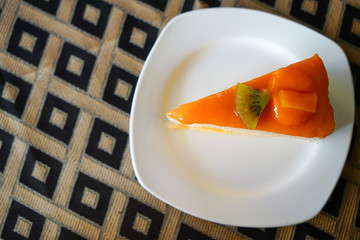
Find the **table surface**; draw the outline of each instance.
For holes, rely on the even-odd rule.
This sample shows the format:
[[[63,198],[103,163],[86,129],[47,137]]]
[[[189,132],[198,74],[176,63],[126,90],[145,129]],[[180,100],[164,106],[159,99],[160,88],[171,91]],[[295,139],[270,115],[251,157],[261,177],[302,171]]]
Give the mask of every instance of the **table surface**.
[[[319,214],[307,222],[292,226],[262,229],[220,225],[191,216],[168,205],[151,195],[138,184],[133,170],[129,148],[129,114],[134,90],[145,59],[158,35],[169,20],[181,13],[207,7],[241,7],[255,9],[280,15],[302,24],[328,37],[338,43],[347,55],[353,75],[355,94],[359,94],[360,60],[360,1],[353,0],[122,0],[0,0],[0,233],[1,239],[243,239],[304,239],[308,236],[317,239],[360,239],[360,163],[358,117],[359,98],[356,98],[356,114],[354,130],[350,151],[340,178],[328,202]]]

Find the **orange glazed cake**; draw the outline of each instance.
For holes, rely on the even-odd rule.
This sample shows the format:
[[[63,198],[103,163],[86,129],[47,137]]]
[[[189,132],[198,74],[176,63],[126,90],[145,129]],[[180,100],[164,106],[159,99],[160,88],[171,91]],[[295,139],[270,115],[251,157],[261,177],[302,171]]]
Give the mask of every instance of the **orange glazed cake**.
[[[333,109],[329,101],[328,92],[329,81],[325,67],[320,57],[316,54],[312,57],[279,69],[259,77],[195,101],[181,105],[177,108],[166,113],[167,118],[181,126],[192,127],[200,129],[211,129],[228,132],[253,133],[261,134],[265,132],[308,138],[323,138],[329,135],[334,129],[335,125]],[[247,112],[253,113],[249,121]],[[245,98],[241,94],[248,94]]]

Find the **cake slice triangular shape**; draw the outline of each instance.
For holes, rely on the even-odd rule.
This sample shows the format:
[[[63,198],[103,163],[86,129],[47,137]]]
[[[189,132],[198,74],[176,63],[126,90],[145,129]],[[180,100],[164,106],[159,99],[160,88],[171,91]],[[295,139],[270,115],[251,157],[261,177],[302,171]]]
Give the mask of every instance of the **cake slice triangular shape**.
[[[334,129],[335,125],[333,108],[330,103],[328,95],[328,87],[329,83],[327,73],[324,64],[319,56],[316,54],[312,57],[301,61],[269,73],[244,83],[243,84],[257,90],[265,93],[270,96],[270,100],[266,106],[262,111],[254,130],[264,131],[279,134],[309,138],[323,138],[329,135]],[[203,126],[207,129],[233,129],[235,133],[237,130],[248,129],[248,127],[238,113],[236,99],[237,85],[190,103],[186,103],[166,113],[168,119],[182,126],[195,127]]]

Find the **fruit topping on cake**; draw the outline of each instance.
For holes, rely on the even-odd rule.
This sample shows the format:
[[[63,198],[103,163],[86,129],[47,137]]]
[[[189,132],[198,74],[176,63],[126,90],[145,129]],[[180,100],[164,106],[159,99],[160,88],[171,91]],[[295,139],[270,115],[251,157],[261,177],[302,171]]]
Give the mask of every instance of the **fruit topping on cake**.
[[[235,108],[235,112],[249,129],[255,129],[258,121],[262,112],[266,106],[270,99],[270,95],[264,92],[260,91],[241,83],[238,83],[236,87]]]

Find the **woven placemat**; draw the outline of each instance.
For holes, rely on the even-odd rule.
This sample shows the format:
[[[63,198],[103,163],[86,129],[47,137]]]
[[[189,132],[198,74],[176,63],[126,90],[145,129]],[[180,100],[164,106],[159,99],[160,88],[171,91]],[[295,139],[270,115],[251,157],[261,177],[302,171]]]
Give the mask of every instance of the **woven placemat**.
[[[165,204],[147,192],[138,184],[134,174],[129,151],[129,119],[131,103],[140,71],[151,48],[165,24],[176,15],[199,8],[216,7],[243,7],[262,10],[283,16],[313,29],[337,42],[345,52],[351,64],[356,94],[359,94],[360,60],[360,1],[354,0],[94,0],[0,0],[0,233],[1,239],[173,239],[342,239],[360,239],[360,211],[359,207],[360,165],[358,117],[359,97],[356,98],[356,117],[352,144],[344,169],[333,193],[321,213],[310,221],[297,225],[278,228],[262,229],[220,225],[193,217]]]

